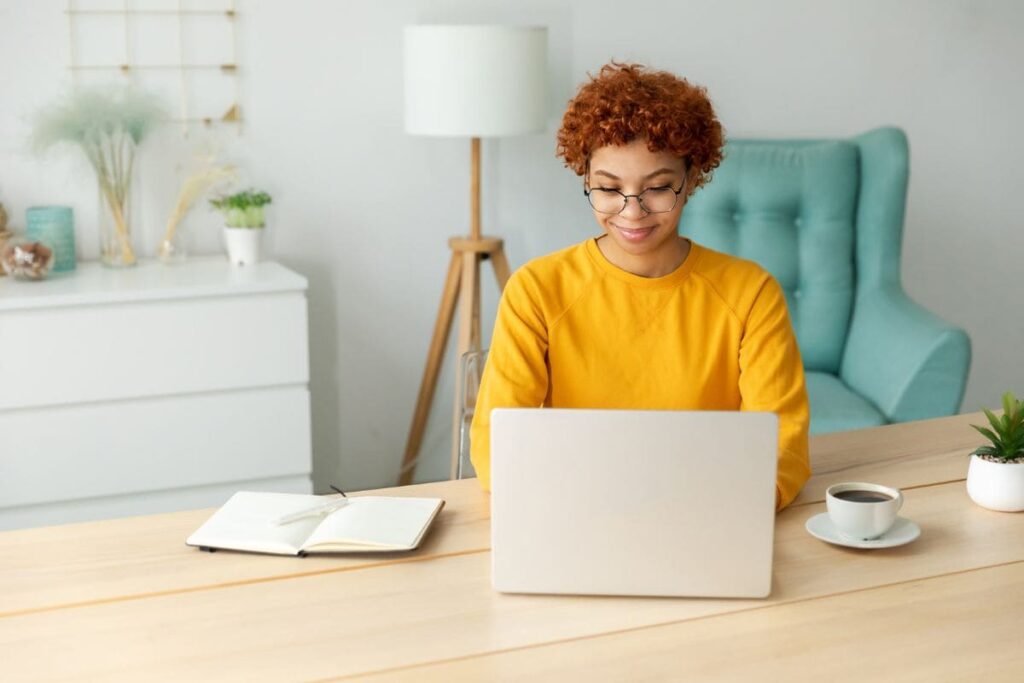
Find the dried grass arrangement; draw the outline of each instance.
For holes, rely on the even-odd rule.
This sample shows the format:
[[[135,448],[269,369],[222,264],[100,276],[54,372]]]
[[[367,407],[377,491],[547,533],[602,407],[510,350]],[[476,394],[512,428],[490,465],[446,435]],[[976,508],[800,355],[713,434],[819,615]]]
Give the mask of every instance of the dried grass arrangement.
[[[165,118],[165,109],[155,96],[133,87],[106,86],[80,89],[38,114],[34,129],[33,146],[41,151],[58,144],[69,144],[80,148],[95,171],[100,191],[101,209],[109,212],[111,230],[105,235],[104,222],[101,218],[101,254],[105,265],[131,266],[137,261],[131,238],[131,218],[129,201],[137,148],[154,127]]]
[[[178,229],[182,221],[200,197],[226,183],[236,181],[238,177],[238,170],[234,165],[219,164],[213,155],[199,158],[194,171],[183,181],[175,206],[168,219],[164,236],[158,248],[158,258],[166,264],[182,260],[185,256],[184,250],[177,241]]]

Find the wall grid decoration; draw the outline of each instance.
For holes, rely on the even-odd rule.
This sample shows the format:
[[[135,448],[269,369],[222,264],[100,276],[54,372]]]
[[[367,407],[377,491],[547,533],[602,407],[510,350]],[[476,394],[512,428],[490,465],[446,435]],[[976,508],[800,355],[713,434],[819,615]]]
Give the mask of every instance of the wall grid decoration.
[[[231,125],[239,134],[243,123],[237,52],[237,10],[235,0],[224,0],[219,8],[210,8],[214,3],[182,0],[68,0],[66,12],[69,22],[69,67],[73,88],[97,80],[109,80],[111,74],[119,74],[128,82],[155,90],[177,106],[177,113],[170,121],[180,126],[184,138],[193,126]],[[109,40],[114,32],[123,37],[118,41]]]

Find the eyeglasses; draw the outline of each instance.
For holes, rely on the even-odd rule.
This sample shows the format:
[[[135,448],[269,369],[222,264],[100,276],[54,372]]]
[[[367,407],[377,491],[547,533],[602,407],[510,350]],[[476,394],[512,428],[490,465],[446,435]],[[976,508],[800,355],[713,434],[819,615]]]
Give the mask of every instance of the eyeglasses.
[[[616,189],[600,188],[587,188],[584,184],[584,193],[593,209],[599,213],[610,214],[620,214],[628,204],[628,199],[632,197],[636,198],[642,210],[647,214],[656,213],[663,213],[671,211],[677,203],[679,194],[683,191],[686,181],[685,175],[679,189],[675,190],[669,186],[663,187],[649,188],[638,194],[628,195]]]

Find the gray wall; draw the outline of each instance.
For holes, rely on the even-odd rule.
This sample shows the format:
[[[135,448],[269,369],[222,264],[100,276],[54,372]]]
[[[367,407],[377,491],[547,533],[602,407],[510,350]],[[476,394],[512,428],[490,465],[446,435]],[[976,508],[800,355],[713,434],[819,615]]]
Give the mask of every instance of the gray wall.
[[[1024,337],[1024,324],[1014,301],[1024,245],[1017,196],[1024,185],[1020,65],[1024,63],[1024,4],[1014,2],[878,1],[581,2],[250,2],[241,0],[239,42],[245,128],[220,140],[227,152],[244,163],[249,178],[275,194],[268,237],[274,257],[309,277],[316,490],[334,482],[352,489],[388,485],[397,474],[448,257],[445,238],[468,229],[469,140],[410,137],[401,128],[401,28],[409,23],[500,22],[548,25],[550,34],[551,103],[546,133],[484,142],[484,232],[504,236],[512,265],[596,234],[576,177],[555,159],[553,138],[562,108],[579,81],[610,58],[644,61],[707,86],[729,136],[848,136],[887,123],[906,128],[911,144],[911,177],[903,262],[904,282],[911,295],[947,319],[968,328],[976,354],[963,410],[994,404],[1006,388],[1024,393],[1024,364],[1016,360]],[[70,155],[35,158],[24,143],[32,113],[68,83],[68,26],[64,0],[0,1],[0,65],[0,197],[19,226],[28,205],[66,202],[76,207],[82,256],[96,257],[95,190],[84,166]],[[142,161],[143,249],[151,255],[175,187],[175,162],[183,145],[177,130],[166,130],[149,144]],[[452,384],[448,359],[427,435],[418,480],[442,478],[447,468]],[[189,222],[199,253],[219,249],[217,217],[201,209]],[[483,319],[492,321],[498,292],[487,278]]]

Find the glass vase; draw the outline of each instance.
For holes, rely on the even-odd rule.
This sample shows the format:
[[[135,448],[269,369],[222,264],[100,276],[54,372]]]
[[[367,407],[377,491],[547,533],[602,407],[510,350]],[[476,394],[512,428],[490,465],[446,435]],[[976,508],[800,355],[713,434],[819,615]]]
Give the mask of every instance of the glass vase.
[[[168,231],[161,239],[157,247],[157,257],[160,262],[166,265],[173,265],[183,263],[186,261],[188,254],[188,233],[184,224],[178,224],[173,231]]]
[[[110,151],[102,159],[103,163],[97,168],[97,175],[99,195],[99,230],[101,259],[104,265],[117,268],[134,266],[137,261],[136,250],[133,241],[135,172],[134,167],[136,144],[131,135],[121,131],[114,131],[98,148]]]

